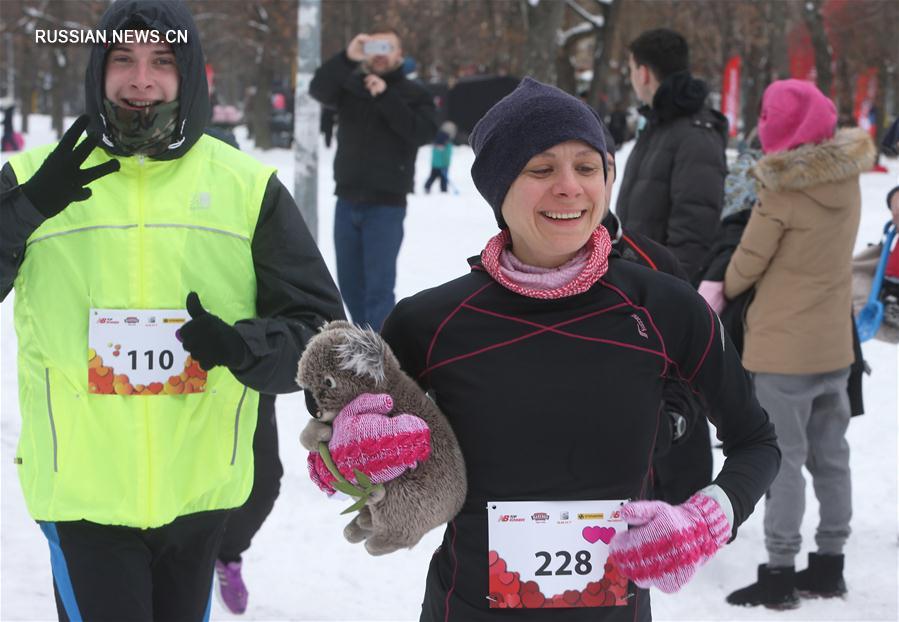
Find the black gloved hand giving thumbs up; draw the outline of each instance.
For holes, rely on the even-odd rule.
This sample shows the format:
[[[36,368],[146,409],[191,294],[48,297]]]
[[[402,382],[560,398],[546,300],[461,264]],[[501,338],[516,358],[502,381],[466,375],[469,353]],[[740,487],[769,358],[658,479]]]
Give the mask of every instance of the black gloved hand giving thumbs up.
[[[186,301],[186,308],[191,318],[178,332],[184,348],[207,372],[217,365],[223,365],[232,369],[240,369],[248,363],[251,353],[244,339],[236,329],[217,316],[209,313],[202,305],[197,292],[189,292]]]
[[[36,209],[46,218],[50,218],[61,212],[71,203],[88,199],[93,192],[85,186],[102,177],[119,170],[120,163],[113,159],[87,169],[80,168],[97,144],[96,138],[88,136],[83,142],[76,147],[76,142],[89,123],[89,116],[81,115],[65,133],[59,143],[29,180],[21,184],[21,190]]]

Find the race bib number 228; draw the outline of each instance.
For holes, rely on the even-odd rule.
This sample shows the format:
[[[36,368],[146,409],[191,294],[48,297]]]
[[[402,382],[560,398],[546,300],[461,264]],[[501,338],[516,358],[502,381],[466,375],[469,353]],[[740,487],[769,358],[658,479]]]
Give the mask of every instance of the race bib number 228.
[[[623,501],[566,501],[488,502],[489,572],[489,608],[566,608],[623,606],[627,604],[627,580],[608,559],[608,545],[615,534],[627,528],[619,513]]]

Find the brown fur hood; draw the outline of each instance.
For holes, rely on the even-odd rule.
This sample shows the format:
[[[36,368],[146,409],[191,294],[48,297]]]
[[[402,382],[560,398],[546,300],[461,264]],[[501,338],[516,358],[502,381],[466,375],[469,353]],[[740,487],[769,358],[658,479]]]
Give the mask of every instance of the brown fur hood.
[[[751,172],[760,185],[771,191],[802,191],[817,186],[839,182],[871,169],[875,161],[876,151],[874,144],[867,132],[858,128],[846,128],[838,130],[833,138],[822,143],[805,145],[792,150],[767,155],[760,159]]]

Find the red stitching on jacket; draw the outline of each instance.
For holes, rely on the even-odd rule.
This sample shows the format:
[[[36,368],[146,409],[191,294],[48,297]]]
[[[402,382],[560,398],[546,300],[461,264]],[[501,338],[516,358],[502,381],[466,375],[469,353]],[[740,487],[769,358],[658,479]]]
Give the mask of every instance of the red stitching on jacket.
[[[621,289],[601,279],[597,282],[615,292],[634,308],[645,313],[662,346],[663,358],[665,364],[661,375],[666,376],[668,369],[668,364],[670,360],[667,354],[667,349],[661,333],[657,327],[650,312],[644,307],[634,304],[626,294]]]
[[[464,307],[474,311],[479,312],[515,322],[541,328],[548,328],[548,326],[518,317],[505,314],[463,303]],[[627,303],[619,303],[608,307],[606,307],[572,319],[566,320],[560,323],[549,326],[554,328],[600,315],[606,312],[611,311],[624,306],[628,306]]]
[[[604,343],[644,352],[663,357],[667,369],[667,356],[664,352],[664,342],[662,352],[642,347],[606,339],[584,336],[558,330],[558,326],[563,326],[599,315],[615,308],[627,305],[623,303],[602,309],[548,326],[511,316],[490,311],[462,303],[454,312],[463,306],[470,310],[524,324],[539,327],[539,330],[511,339],[484,347],[467,353],[455,356],[425,368],[418,376],[420,378],[436,369],[457,361],[466,359],[491,350],[507,346],[543,333],[548,332],[592,342]]]
[[[614,345],[618,345],[623,347],[653,354],[664,357],[664,353],[650,348],[646,348],[623,342],[595,337],[586,336],[561,330],[557,330],[557,326],[561,326],[599,315],[605,312],[624,306],[629,306],[625,303],[620,303],[615,305],[554,325],[547,326],[534,322],[513,316],[509,316],[470,305],[465,305],[465,307],[471,310],[506,319],[516,322],[541,328],[542,330],[532,334],[532,335],[544,332],[550,332],[564,336],[592,342],[604,343]]]
[[[446,324],[466,303],[495,282],[491,280],[460,302],[458,306],[445,317],[438,327],[433,336],[426,355],[425,368],[427,369],[430,364],[430,359],[434,345],[438,336]],[[423,371],[418,377],[422,377],[424,373]]]
[[[622,234],[622,238],[629,243],[634,250],[646,261],[653,270],[658,270],[657,266],[652,260],[630,237],[625,234]]]

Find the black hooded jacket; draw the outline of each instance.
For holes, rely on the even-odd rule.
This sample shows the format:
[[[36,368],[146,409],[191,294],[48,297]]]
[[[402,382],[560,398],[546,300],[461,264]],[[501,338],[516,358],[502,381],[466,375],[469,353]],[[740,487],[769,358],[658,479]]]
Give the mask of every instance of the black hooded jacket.
[[[641,113],[647,117],[647,126],[640,134],[626,164],[615,212],[626,229],[646,236],[667,247],[678,259],[692,282],[696,282],[700,266],[714,239],[722,209],[727,168],[725,154],[728,124],[725,116],[704,106],[708,91],[704,82],[692,78],[688,72],[679,72],[665,79],[658,88],[651,107],[641,107]]]
[[[203,133],[210,115],[210,107],[205,70],[205,61],[200,42],[199,32],[187,7],[182,1],[119,0],[110,6],[101,19],[98,29],[106,32],[107,41],[112,41],[112,31],[142,25],[160,32],[181,30],[187,32],[187,43],[171,43],[180,77],[178,94],[179,104],[179,116],[174,137],[169,149],[154,158],[161,160],[168,160],[180,157],[194,145]],[[86,111],[91,120],[88,129],[90,135],[97,136],[99,143],[110,154],[122,156],[131,155],[114,144],[106,126],[104,106],[105,60],[109,48],[102,45],[94,45],[90,53],[85,82],[85,97]]]
[[[415,160],[418,148],[431,142],[437,132],[436,111],[431,95],[421,86],[406,79],[400,68],[380,77],[387,83],[387,90],[374,98],[364,86],[364,75],[358,63],[349,60],[344,52],[340,52],[318,68],[310,84],[310,94],[323,105],[336,107],[338,119],[337,134],[337,152],[334,163],[335,193],[338,197],[358,203],[405,206],[407,194],[413,190]]]
[[[295,381],[296,363],[306,343],[325,321],[345,318],[339,292],[290,194],[273,173],[266,187],[251,245],[256,281],[256,317],[239,321],[235,326],[250,349],[252,361],[240,371],[232,370],[239,381],[256,390],[267,393],[284,393],[299,390]],[[172,144],[176,146],[155,159],[171,160],[171,166],[179,166],[178,161],[202,136],[209,113],[208,93],[202,52],[197,29],[184,3],[161,0],[120,0],[110,6],[101,21],[101,29],[142,24],[161,30],[188,30],[187,44],[172,44],[181,78],[179,86],[180,118]],[[13,287],[19,269],[27,254],[27,239],[45,219],[21,191],[12,167],[7,162],[0,173],[0,299],[4,299]],[[87,109],[90,119],[88,132],[99,134],[101,146],[114,157],[127,157],[118,147],[103,140],[104,63],[107,49],[101,44],[93,47],[85,81]]]

